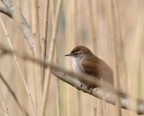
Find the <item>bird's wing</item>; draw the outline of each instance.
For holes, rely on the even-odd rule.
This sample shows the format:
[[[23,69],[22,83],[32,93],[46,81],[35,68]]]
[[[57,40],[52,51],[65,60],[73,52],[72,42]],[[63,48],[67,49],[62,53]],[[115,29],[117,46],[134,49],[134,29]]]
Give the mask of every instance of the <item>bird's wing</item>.
[[[83,61],[82,63],[84,72],[86,72],[86,73],[99,79],[102,78],[106,81],[111,82],[109,83],[113,83],[113,74],[111,73],[113,73],[111,69],[104,61],[100,60],[99,61],[95,63],[93,62],[87,61]]]
[[[100,73],[101,72],[99,67],[97,67],[99,66],[91,62],[87,61],[83,61],[82,63],[83,69],[85,73],[95,77],[99,77]],[[92,69],[93,69],[93,70],[92,71]]]

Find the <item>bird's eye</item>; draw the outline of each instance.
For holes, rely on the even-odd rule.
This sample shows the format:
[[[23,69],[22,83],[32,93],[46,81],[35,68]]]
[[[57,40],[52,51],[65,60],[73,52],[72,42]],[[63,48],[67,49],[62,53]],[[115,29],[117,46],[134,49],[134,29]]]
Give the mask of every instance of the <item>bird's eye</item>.
[[[74,52],[74,56],[77,56],[78,55],[77,51],[75,54]]]

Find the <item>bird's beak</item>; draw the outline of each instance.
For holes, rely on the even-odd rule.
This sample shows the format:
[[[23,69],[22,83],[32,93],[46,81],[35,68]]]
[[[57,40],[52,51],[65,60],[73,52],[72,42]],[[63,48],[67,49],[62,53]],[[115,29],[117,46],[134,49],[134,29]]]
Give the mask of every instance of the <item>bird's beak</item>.
[[[64,56],[72,56],[72,54],[67,54]]]

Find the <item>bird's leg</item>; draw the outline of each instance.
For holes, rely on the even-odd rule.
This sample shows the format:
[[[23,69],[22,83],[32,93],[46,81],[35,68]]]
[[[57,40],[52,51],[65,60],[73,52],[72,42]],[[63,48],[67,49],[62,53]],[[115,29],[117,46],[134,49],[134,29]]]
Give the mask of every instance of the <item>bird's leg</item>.
[[[91,87],[89,88],[88,89],[89,93],[92,93],[92,91],[94,88],[95,87]]]
[[[85,89],[88,89],[88,86],[84,83],[80,81],[81,83],[81,87]]]
[[[88,90],[89,93],[91,93],[94,87],[93,86],[89,86],[86,84],[82,82],[81,83],[81,87],[86,88],[84,89]]]

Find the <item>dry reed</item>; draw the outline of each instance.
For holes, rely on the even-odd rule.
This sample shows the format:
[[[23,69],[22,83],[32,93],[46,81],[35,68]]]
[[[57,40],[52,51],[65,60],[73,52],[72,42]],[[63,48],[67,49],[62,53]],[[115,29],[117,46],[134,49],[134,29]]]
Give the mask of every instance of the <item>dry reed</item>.
[[[65,59],[63,55],[68,52],[77,45],[82,44],[92,49],[93,52],[101,58],[105,60],[110,66],[114,63],[114,72],[115,81],[117,86],[116,89],[124,88],[128,94],[132,101],[132,97],[139,98],[139,97],[144,98],[144,95],[142,91],[144,89],[143,82],[144,72],[143,74],[144,64],[143,42],[144,44],[143,33],[144,28],[143,25],[143,11],[144,3],[142,0],[134,1],[125,0],[121,1],[121,0],[114,1],[114,5],[110,6],[113,2],[113,0],[106,1],[102,0],[95,1],[95,0],[42,0],[22,1],[2,0],[0,8],[1,15],[0,16],[3,20],[0,27],[0,43],[5,46],[10,46],[10,48],[15,50],[26,56],[27,53],[34,56],[39,61],[45,61],[43,62],[38,62],[31,59],[28,63],[26,58],[20,61],[15,51],[11,54],[15,57],[14,64],[12,63],[13,59],[9,61],[7,53],[0,51],[0,61],[1,67],[0,72],[4,74],[4,78],[9,85],[6,85],[3,80],[2,82],[6,86],[0,85],[1,89],[0,98],[2,103],[0,106],[5,110],[0,110],[0,115],[13,115],[11,116],[19,115],[19,112],[24,115],[35,115],[44,116],[44,114],[49,116],[87,116],[87,115],[91,116],[99,115],[97,116],[108,115],[120,115],[125,116],[130,115],[137,115],[130,111],[120,110],[119,97],[117,100],[117,112],[115,112],[116,107],[109,104],[104,101],[98,100],[96,105],[92,99],[96,98],[76,90],[72,87],[60,81],[60,82],[53,83],[53,77],[51,77],[51,69],[45,70],[46,63],[48,54],[48,62],[53,63],[54,59],[56,59],[61,62],[59,64],[61,68],[71,69],[71,59]],[[20,77],[24,86],[20,84],[18,79],[16,85],[11,80],[10,76],[16,79]],[[129,109],[136,110],[136,107],[132,103]],[[114,62],[111,62],[111,51],[113,51]],[[110,37],[112,40],[113,49],[110,49]],[[56,58],[54,54],[55,47],[57,49]],[[10,40],[8,45],[5,38],[5,37]],[[33,70],[34,61],[35,63],[35,73]],[[104,93],[102,99],[106,100]],[[25,2],[29,6],[23,6]],[[52,37],[49,36],[48,33],[52,33]],[[37,65],[37,63],[43,64],[41,66]],[[37,110],[35,110],[35,106],[37,103]],[[60,3],[64,1],[64,6]],[[21,6],[17,6],[17,4],[21,4]],[[46,51],[48,47],[50,51]],[[25,89],[27,94],[25,97],[25,90]],[[28,98],[28,102],[24,101]],[[31,19],[31,22],[26,20]],[[37,84],[34,84],[35,80]],[[23,34],[20,33],[22,30]],[[34,114],[31,113],[33,110]],[[59,18],[60,13],[61,17]],[[42,26],[42,22],[44,22]]]
[[[36,110],[32,98],[31,98],[31,95],[29,90],[23,73],[19,63],[17,59],[17,56],[15,54],[13,54],[14,61],[15,60],[17,67],[17,68],[20,74],[20,76],[22,80],[28,96],[30,100],[30,102],[32,106],[32,109],[35,116],[37,115]],[[14,51],[11,41],[10,41],[9,34],[7,32],[3,22],[1,18],[0,18],[0,21],[3,28],[6,36],[6,38],[10,47],[11,50]],[[14,53],[14,52],[13,52]]]

